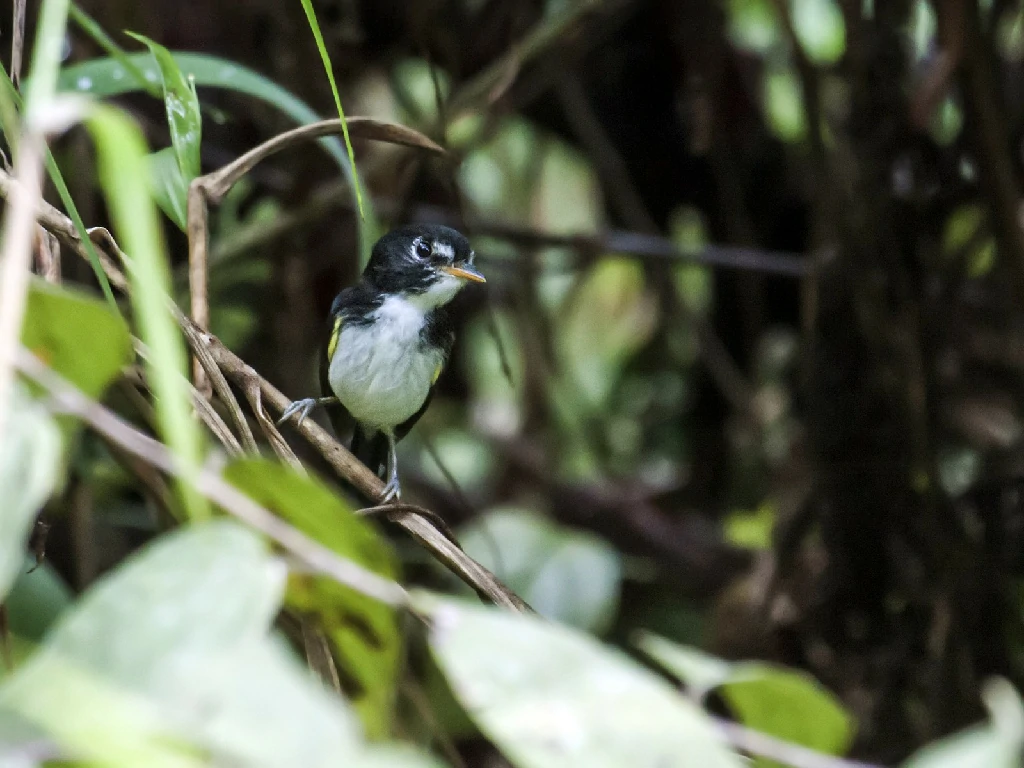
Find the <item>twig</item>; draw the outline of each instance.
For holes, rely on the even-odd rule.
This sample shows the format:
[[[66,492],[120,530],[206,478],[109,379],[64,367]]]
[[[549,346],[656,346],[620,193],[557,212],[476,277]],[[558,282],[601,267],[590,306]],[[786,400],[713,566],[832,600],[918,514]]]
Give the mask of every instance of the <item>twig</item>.
[[[521,611],[530,610],[525,602],[505,586],[489,571],[467,555],[419,511],[411,511],[406,505],[399,505],[387,518],[402,527],[449,569],[463,580],[485,599],[495,604]],[[323,457],[340,477],[351,483],[359,492],[372,499],[381,499],[384,486],[381,480],[310,418],[294,427]],[[240,386],[255,382],[259,388],[263,403],[281,413],[292,401],[264,379],[211,334],[202,334],[201,337],[226,377]]]
[[[26,0],[14,0],[13,9],[11,60],[10,78],[13,84],[18,87],[20,83],[24,48],[26,15]]]
[[[207,352],[206,347],[196,336],[199,332],[192,324],[183,322],[183,317],[177,307],[173,306],[176,316],[196,359],[204,370],[214,390],[227,409],[239,433],[240,440],[246,452],[254,454],[259,452],[256,441],[245,416],[230,386],[214,360]]]
[[[447,208],[431,205],[406,206],[395,200],[378,198],[374,202],[374,209],[386,216],[407,215],[410,220],[442,223],[457,227],[468,234],[491,236],[529,247],[565,247],[581,253],[616,253],[651,261],[688,262],[716,267],[798,278],[807,274],[806,259],[799,254],[744,246],[708,244],[698,251],[683,252],[668,238],[646,232],[612,229],[599,235],[550,233],[502,221],[461,216]],[[279,238],[336,208],[350,209],[352,205],[346,185],[331,184],[323,187],[298,209],[283,213],[269,223],[260,222],[241,229],[241,233],[213,250],[217,261],[250,251],[255,246]]]
[[[203,468],[193,477],[196,490],[229,513],[268,536],[308,566],[363,594],[391,605],[406,605],[409,597],[403,587],[338,556],[271,513],[209,469]],[[45,389],[64,412],[72,414],[127,452],[170,475],[180,476],[179,466],[164,445],[138,431],[101,405],[91,400],[75,387],[46,366],[29,351],[19,347],[15,357],[16,368]]]
[[[60,283],[61,278],[60,244],[56,236],[37,224],[36,226],[35,249],[36,264],[38,273],[45,281],[55,284]]]
[[[8,205],[3,224],[2,240],[3,244],[2,261],[0,265],[0,447],[4,443],[14,372],[14,360],[20,345],[19,341],[27,298],[32,254],[32,241],[35,228],[34,214],[41,195],[43,147],[43,138],[37,131],[25,130],[20,138],[18,155],[15,161],[15,173],[18,183]]]

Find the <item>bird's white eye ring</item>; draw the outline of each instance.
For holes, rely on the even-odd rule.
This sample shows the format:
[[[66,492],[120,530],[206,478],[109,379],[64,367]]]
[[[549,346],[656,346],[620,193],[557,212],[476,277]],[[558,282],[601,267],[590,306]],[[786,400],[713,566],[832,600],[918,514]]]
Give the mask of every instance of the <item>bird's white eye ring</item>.
[[[422,240],[417,240],[414,248],[416,256],[422,259],[425,259],[430,257],[432,253],[431,245]]]

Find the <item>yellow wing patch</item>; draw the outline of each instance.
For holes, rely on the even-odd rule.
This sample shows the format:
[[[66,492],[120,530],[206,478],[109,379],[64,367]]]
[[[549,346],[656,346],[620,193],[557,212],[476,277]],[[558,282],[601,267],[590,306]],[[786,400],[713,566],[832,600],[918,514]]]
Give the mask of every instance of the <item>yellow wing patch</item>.
[[[341,316],[336,318],[329,340],[327,351],[327,356],[329,362],[332,359],[336,349],[340,335],[343,319]]]
[[[434,372],[432,378],[431,383],[432,387],[437,381],[443,370],[443,363],[439,363]]]

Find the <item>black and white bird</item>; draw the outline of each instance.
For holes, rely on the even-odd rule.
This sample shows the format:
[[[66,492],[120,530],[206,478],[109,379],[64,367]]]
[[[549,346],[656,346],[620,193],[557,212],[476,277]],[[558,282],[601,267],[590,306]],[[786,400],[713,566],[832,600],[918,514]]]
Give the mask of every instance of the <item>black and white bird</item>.
[[[483,283],[486,278],[473,266],[474,254],[467,239],[459,231],[440,225],[412,225],[393,230],[376,242],[360,282],[339,292],[331,307],[328,330],[320,361],[320,382],[322,397],[295,401],[282,413],[281,422],[297,414],[300,425],[316,405],[326,405],[336,432],[341,436],[346,413],[356,422],[350,450],[386,482],[383,501],[397,500],[401,493],[395,447],[425,411],[455,341],[448,306],[463,287],[472,282]]]

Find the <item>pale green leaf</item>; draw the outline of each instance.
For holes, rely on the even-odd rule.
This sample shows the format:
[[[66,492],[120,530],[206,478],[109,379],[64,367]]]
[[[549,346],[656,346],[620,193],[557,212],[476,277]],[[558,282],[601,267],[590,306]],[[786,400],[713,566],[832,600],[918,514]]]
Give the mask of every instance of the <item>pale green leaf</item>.
[[[37,514],[56,486],[61,470],[61,438],[56,423],[40,402],[33,401],[19,383],[14,390],[5,438],[0,444],[0,496],[3,500],[3,510],[0,516],[0,603],[2,603],[25,561],[24,553]]]
[[[420,595],[420,607],[431,615],[430,648],[466,712],[517,768],[563,768],[572,764],[597,768],[737,768],[743,763],[722,744],[706,715],[660,679],[619,652],[578,631],[531,616]]]
[[[325,577],[306,573],[296,573],[289,580],[287,603],[301,613],[311,615],[326,632],[343,680],[351,681],[351,689],[346,691],[363,721],[367,734],[376,739],[389,733],[393,712],[401,648],[398,618],[392,608]],[[367,521],[355,515],[350,506],[315,479],[301,475],[283,465],[256,458],[233,461],[224,471],[225,478],[256,501],[335,553],[387,578],[394,579],[399,575],[397,561],[389,545]]]
[[[561,527],[532,512],[509,508],[491,510],[460,529],[458,538],[469,555],[487,567],[543,616],[595,633],[606,631],[616,615],[622,576],[621,558],[614,548],[594,535]]]

